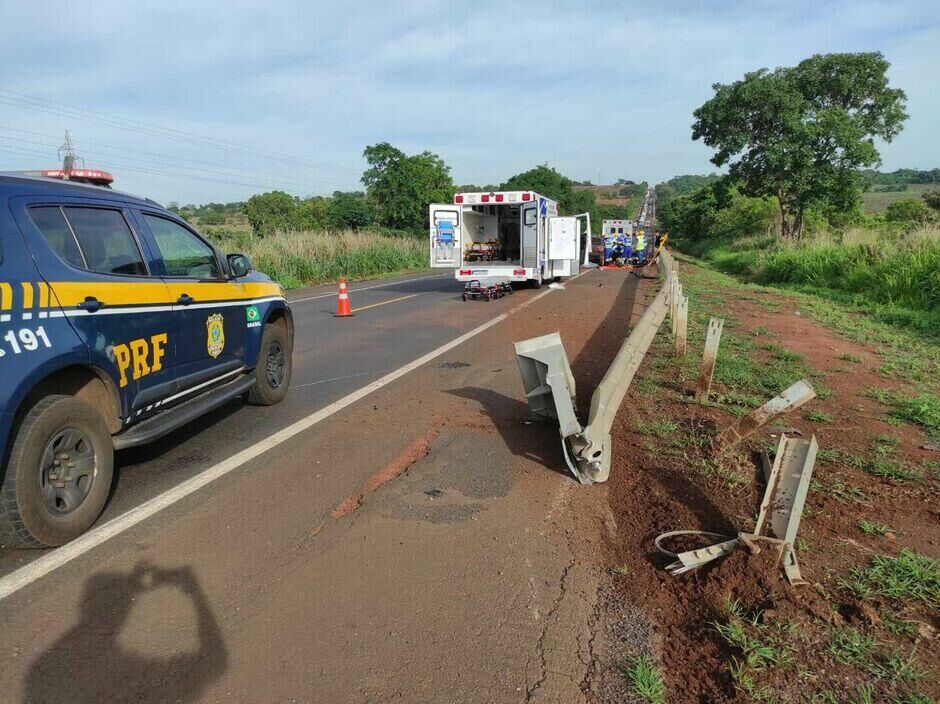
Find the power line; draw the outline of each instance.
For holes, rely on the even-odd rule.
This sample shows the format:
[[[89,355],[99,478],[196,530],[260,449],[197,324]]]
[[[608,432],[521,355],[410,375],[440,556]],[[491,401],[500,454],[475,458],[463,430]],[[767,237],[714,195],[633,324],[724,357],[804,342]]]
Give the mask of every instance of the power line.
[[[202,168],[196,167],[189,170],[231,178],[250,179],[254,182],[266,181],[275,185],[282,184],[288,184],[292,186],[299,186],[314,191],[324,188],[331,190],[339,190],[335,185],[269,175],[248,170],[221,170],[217,168]],[[122,156],[120,148],[108,149],[101,151],[83,149],[83,153],[100,155],[104,159],[121,164],[124,169],[126,165],[149,164],[163,168],[174,169],[178,167],[177,163],[144,159],[133,156]],[[7,136],[0,134],[0,140],[21,144],[34,145],[45,147],[53,144],[39,141]],[[39,136],[44,136],[37,133],[29,133]],[[23,130],[16,130],[22,132],[30,132]],[[117,155],[109,152],[114,151]]]
[[[270,159],[297,163],[316,168],[329,169],[351,173],[359,173],[346,166],[297,158],[291,155],[267,151],[233,142],[200,135],[188,131],[171,128],[63,103],[0,88],[0,102],[18,108],[35,110],[53,115],[94,122],[117,128],[190,144],[229,151],[234,150]]]
[[[123,170],[145,174],[186,179],[190,181],[197,180],[214,182],[256,189],[263,189],[268,187],[255,182],[237,181],[177,172],[167,170],[144,168],[133,166],[121,166]],[[0,151],[20,155],[38,156],[44,158],[48,156],[45,152],[17,146],[0,144]],[[290,194],[298,196],[307,195],[300,190],[292,188],[284,188]]]

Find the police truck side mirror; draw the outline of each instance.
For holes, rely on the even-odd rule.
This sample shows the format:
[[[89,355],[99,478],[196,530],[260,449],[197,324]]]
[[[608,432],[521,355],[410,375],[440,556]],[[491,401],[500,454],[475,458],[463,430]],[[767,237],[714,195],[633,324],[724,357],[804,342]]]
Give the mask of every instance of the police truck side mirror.
[[[246,275],[252,271],[251,263],[247,255],[239,253],[228,254],[227,259],[232,277],[241,277]]]

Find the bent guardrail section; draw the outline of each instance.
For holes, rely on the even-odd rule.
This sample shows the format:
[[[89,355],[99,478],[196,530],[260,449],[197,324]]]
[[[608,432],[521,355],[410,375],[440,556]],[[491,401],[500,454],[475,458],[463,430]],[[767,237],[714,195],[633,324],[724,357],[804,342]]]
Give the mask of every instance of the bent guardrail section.
[[[668,311],[675,291],[676,269],[673,257],[664,249],[659,252],[658,266],[664,277],[664,283],[628,336],[593,395],[587,424],[582,426],[577,418],[575,384],[560,336],[556,333],[515,343],[515,350],[530,408],[537,414],[558,420],[566,461],[574,476],[583,484],[607,481],[610,472],[611,450],[611,427],[632,380]]]

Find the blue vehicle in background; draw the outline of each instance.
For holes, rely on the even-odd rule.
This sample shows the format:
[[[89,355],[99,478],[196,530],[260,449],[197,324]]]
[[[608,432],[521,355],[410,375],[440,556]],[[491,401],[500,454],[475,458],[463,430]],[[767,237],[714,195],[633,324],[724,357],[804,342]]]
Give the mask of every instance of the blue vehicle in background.
[[[0,364],[5,382],[0,390],[0,547],[36,547],[61,545],[87,530],[102,512],[111,488],[115,450],[148,443],[241,395],[257,406],[279,403],[288,390],[292,368],[293,318],[281,286],[255,271],[244,254],[223,255],[187,223],[154,202],[99,187],[38,178],[0,175]]]

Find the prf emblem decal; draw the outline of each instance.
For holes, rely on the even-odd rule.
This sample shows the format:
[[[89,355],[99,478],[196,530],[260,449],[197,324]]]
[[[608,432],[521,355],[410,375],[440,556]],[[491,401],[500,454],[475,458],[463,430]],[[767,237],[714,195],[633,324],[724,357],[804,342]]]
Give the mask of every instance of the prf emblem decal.
[[[209,315],[206,322],[207,330],[207,347],[208,353],[212,358],[216,358],[222,353],[225,343],[223,317],[220,313]]]

